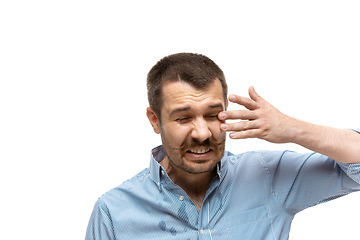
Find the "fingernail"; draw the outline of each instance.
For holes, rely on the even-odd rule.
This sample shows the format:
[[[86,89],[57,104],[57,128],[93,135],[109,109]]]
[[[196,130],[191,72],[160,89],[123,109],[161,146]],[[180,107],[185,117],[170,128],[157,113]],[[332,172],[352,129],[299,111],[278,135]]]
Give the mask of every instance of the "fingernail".
[[[221,119],[225,119],[226,117],[226,113],[222,112],[221,114],[220,112],[220,117]]]
[[[235,95],[230,95],[229,98],[230,101],[235,101],[236,99]]]
[[[221,124],[221,128],[224,130],[227,130],[228,129],[228,125],[226,124]]]

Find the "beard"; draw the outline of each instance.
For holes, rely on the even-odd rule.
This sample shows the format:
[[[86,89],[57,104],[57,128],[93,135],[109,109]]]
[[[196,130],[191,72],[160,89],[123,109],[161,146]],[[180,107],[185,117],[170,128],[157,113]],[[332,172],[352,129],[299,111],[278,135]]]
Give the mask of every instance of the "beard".
[[[200,142],[195,139],[185,140],[180,147],[174,147],[168,139],[164,131],[161,128],[161,136],[163,148],[166,155],[170,163],[171,164],[179,169],[191,174],[198,174],[213,171],[221,160],[224,154],[225,150],[225,133],[220,142],[217,142],[213,137],[209,138],[202,142]],[[196,147],[203,147],[211,149],[210,151],[214,151],[214,155],[212,159],[204,161],[190,161],[186,160],[185,155],[186,152],[185,149],[194,148]]]

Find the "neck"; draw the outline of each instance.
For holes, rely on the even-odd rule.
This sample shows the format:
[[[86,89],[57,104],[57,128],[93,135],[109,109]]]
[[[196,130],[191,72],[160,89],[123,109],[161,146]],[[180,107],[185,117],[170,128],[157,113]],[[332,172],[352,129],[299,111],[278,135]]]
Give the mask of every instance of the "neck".
[[[172,181],[174,183],[183,189],[187,194],[200,212],[200,209],[206,193],[212,181],[216,175],[216,168],[211,171],[203,173],[194,174],[186,172],[180,169],[175,166],[165,157],[160,163],[165,169],[168,175]]]

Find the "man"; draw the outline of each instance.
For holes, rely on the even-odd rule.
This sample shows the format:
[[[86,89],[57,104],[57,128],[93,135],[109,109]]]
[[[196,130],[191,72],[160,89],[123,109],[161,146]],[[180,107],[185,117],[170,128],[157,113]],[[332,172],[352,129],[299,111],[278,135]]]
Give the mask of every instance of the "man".
[[[248,89],[250,98],[233,95],[228,96],[231,102],[244,106],[247,110],[227,111],[227,86],[223,72],[213,61],[202,55],[186,53],[181,53],[168,56],[159,61],[149,72],[147,81],[149,104],[147,116],[155,132],[161,135],[162,145],[153,149],[149,168],[103,195],[96,203],[87,230],[86,239],[267,239],[288,239],[291,221],[296,213],[308,207],[360,190],[360,136],[357,131],[319,126],[291,118],[283,114],[257,94],[252,86]],[[296,143],[315,152],[307,154],[300,154],[288,151],[266,151],[248,152],[236,155],[225,151],[225,139],[227,130],[231,132],[229,136],[233,139],[258,138],[275,143]],[[229,123],[224,122],[229,119],[236,119],[241,121]]]

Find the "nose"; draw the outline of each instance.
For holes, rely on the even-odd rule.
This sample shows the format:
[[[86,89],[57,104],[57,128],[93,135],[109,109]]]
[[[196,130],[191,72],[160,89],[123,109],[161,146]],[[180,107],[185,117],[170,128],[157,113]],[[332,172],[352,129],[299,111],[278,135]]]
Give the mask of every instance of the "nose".
[[[209,128],[206,120],[202,118],[197,118],[193,123],[193,129],[191,133],[191,137],[194,139],[196,139],[200,142],[203,142],[208,139],[212,136],[212,133]]]

